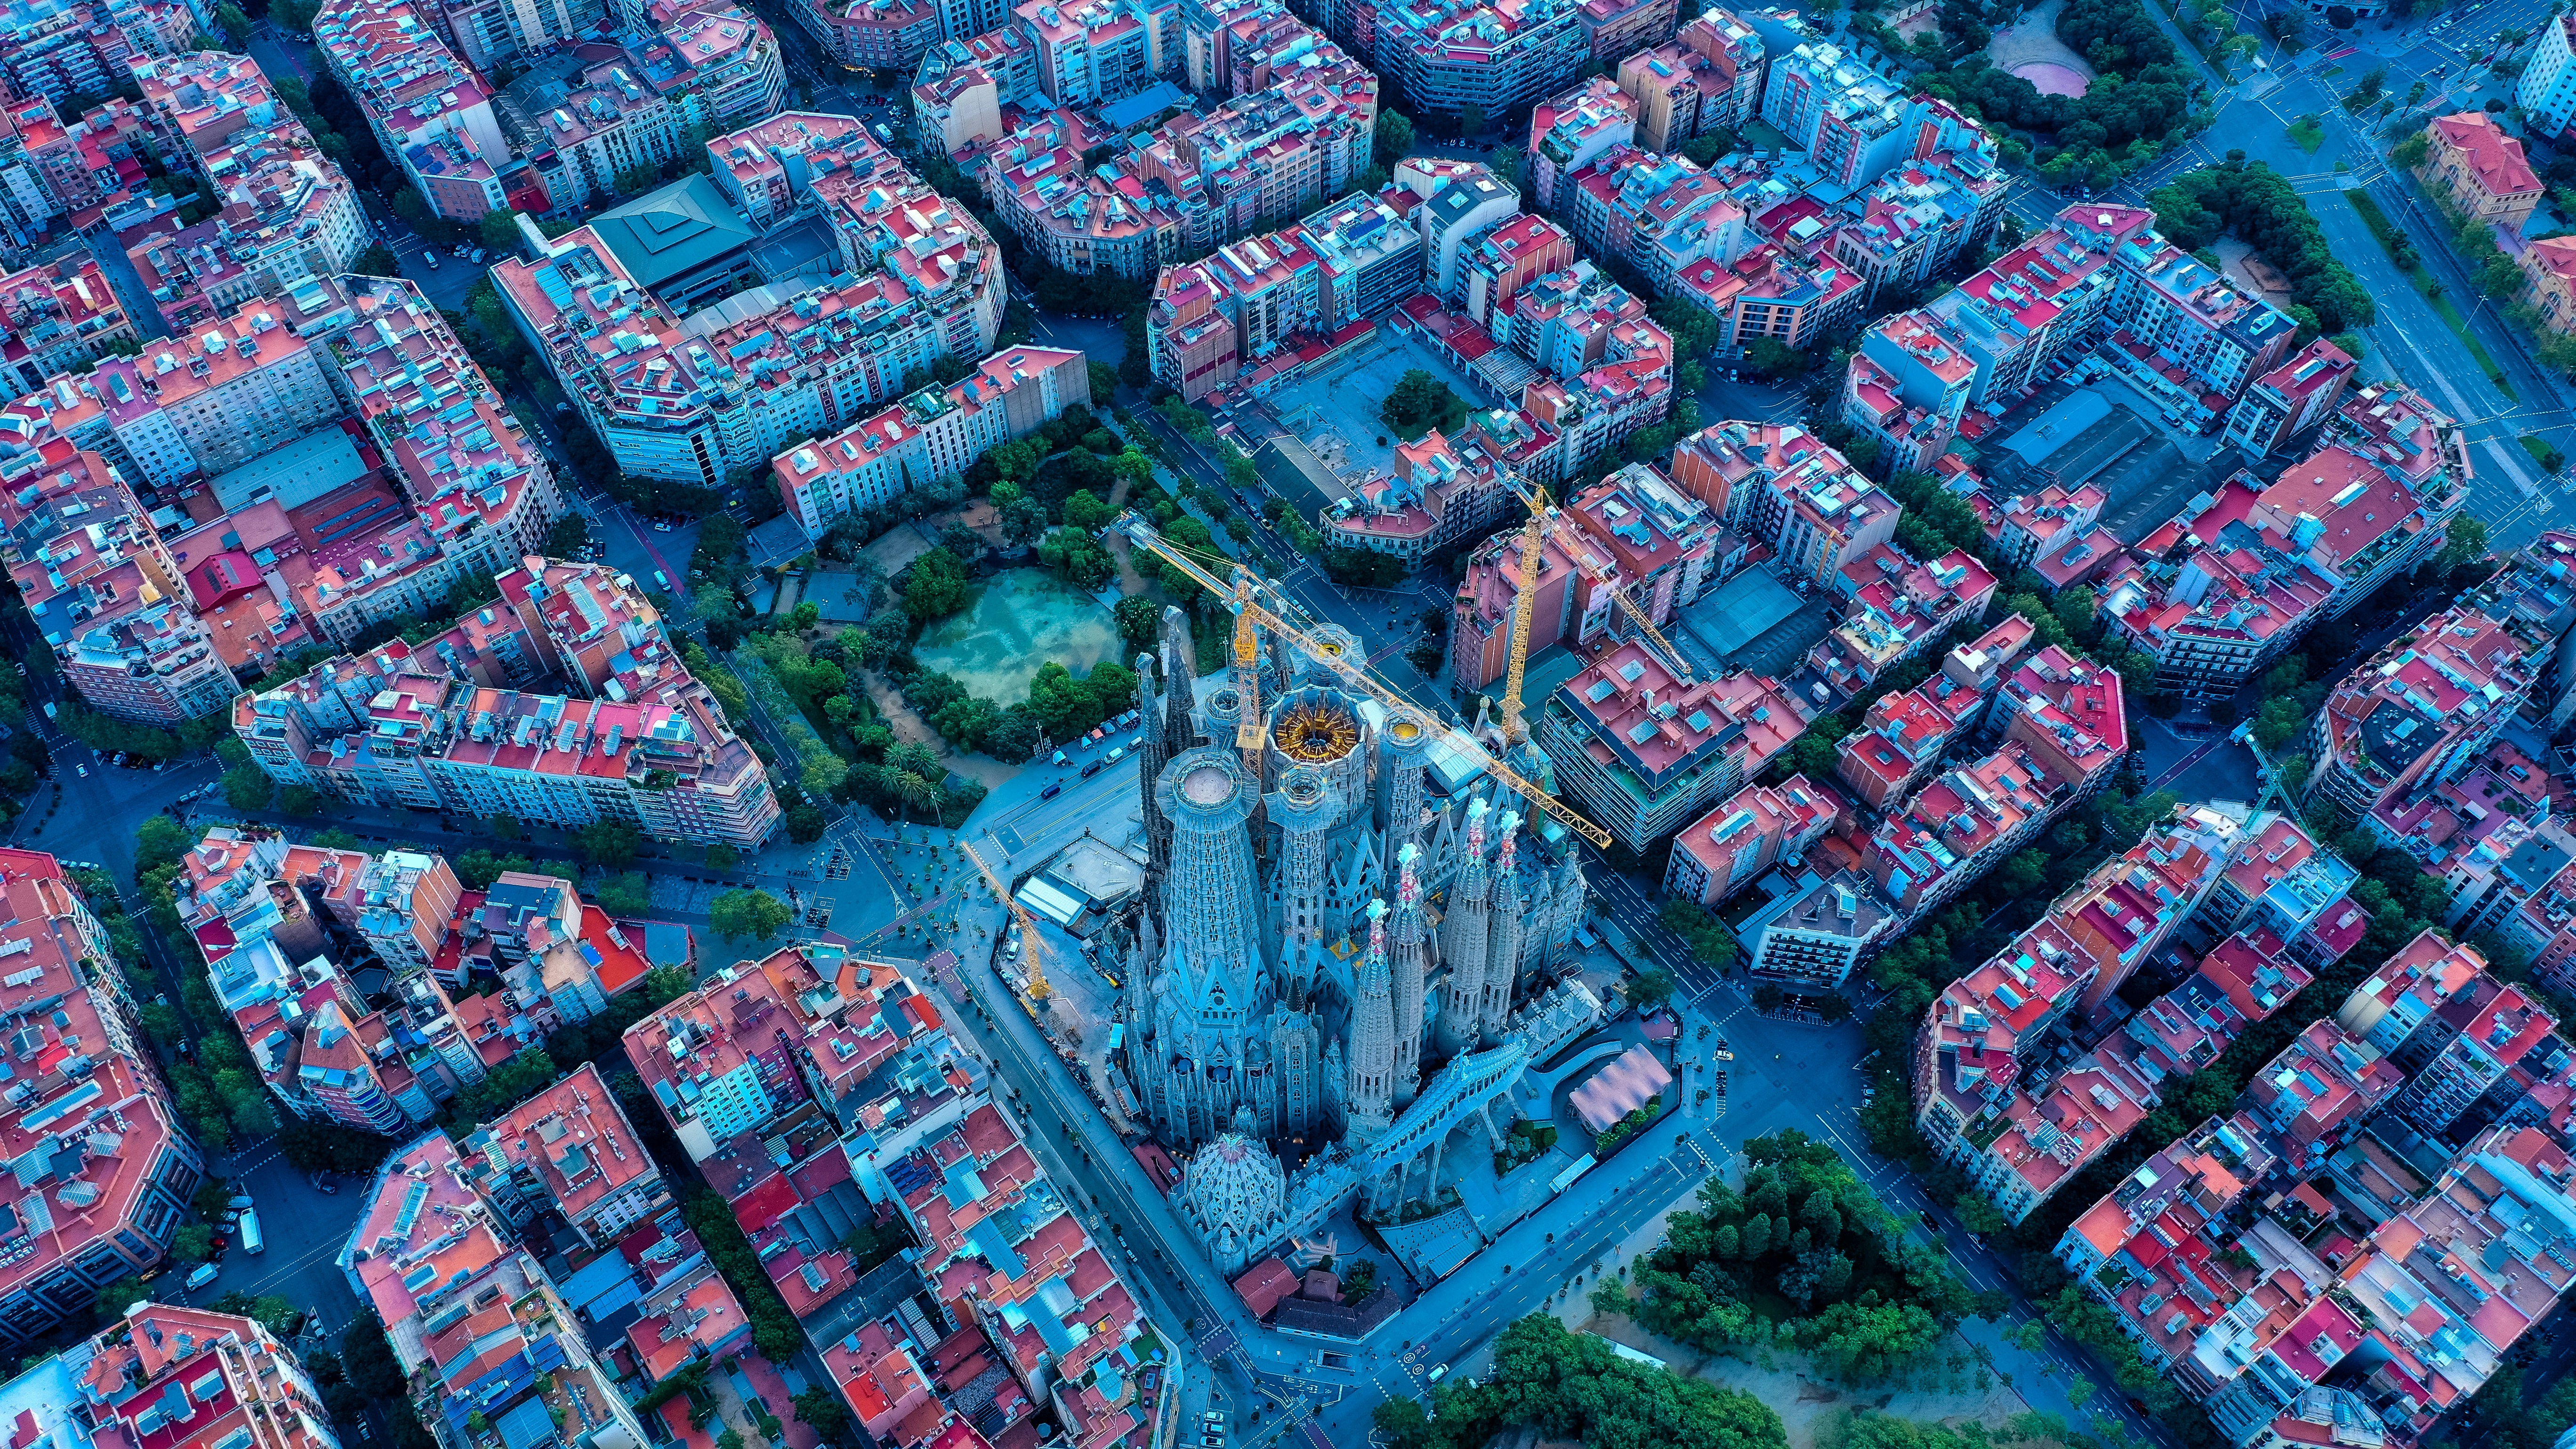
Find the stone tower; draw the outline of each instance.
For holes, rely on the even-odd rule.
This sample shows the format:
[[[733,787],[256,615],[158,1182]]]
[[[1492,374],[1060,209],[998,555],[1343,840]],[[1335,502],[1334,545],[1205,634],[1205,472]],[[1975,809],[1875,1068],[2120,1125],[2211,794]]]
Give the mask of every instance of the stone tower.
[[[1266,801],[1269,820],[1281,830],[1277,888],[1280,994],[1293,1010],[1309,1010],[1324,953],[1331,944],[1324,931],[1327,901],[1326,836],[1337,808],[1322,773],[1301,766],[1285,771]]]
[[[1436,1029],[1436,1044],[1443,1056],[1453,1056],[1476,1045],[1483,1001],[1482,986],[1487,949],[1490,882],[1485,858],[1487,803],[1480,797],[1467,805],[1465,838],[1447,913],[1442,923],[1441,957],[1449,967]]]
[[[1169,871],[1172,832],[1156,798],[1157,784],[1170,755],[1166,722],[1155,685],[1154,655],[1139,653],[1135,662],[1139,683],[1139,709],[1143,738],[1139,748],[1140,818],[1146,833],[1149,856],[1143,895],[1148,912],[1157,913],[1161,910],[1161,885]]]
[[[1574,931],[1581,925],[1588,897],[1588,886],[1577,851],[1569,839],[1558,863],[1554,884],[1555,908],[1544,953],[1539,963],[1542,967],[1552,967],[1562,960],[1571,943]]]
[[[1517,829],[1521,818],[1516,812],[1506,811],[1498,823],[1500,839],[1492,875],[1487,926],[1488,946],[1477,1026],[1481,1041],[1498,1040],[1506,1026],[1528,922],[1522,896],[1517,857]]]
[[[1397,1110],[1412,1104],[1419,1088],[1425,985],[1429,972],[1417,862],[1423,851],[1409,840],[1399,848],[1399,871],[1390,982],[1394,1033],[1393,1100]]]
[[[1157,780],[1156,802],[1173,829],[1170,873],[1163,885],[1161,948],[1135,1014],[1143,1020],[1132,1052],[1141,1106],[1165,1142],[1186,1149],[1228,1128],[1239,1107],[1250,1107],[1262,1135],[1276,1132],[1278,1099],[1272,1056],[1278,1014],[1262,944],[1261,911],[1246,824],[1256,797],[1232,751],[1202,747],[1175,753]]]
[[[1369,944],[1359,972],[1349,1031],[1348,1084],[1346,1095],[1349,1136],[1357,1143],[1373,1142],[1392,1126],[1395,1025],[1385,919],[1387,911],[1383,900],[1373,900],[1369,907]]]
[[[1424,720],[1407,712],[1391,712],[1378,733],[1380,759],[1378,775],[1379,826],[1386,838],[1390,858],[1420,834],[1425,799],[1425,766],[1433,737]]]
[[[1166,607],[1161,618],[1161,656],[1166,714],[1165,750],[1172,755],[1204,743],[1197,733],[1195,721],[1195,684],[1198,677],[1187,617],[1178,607]]]

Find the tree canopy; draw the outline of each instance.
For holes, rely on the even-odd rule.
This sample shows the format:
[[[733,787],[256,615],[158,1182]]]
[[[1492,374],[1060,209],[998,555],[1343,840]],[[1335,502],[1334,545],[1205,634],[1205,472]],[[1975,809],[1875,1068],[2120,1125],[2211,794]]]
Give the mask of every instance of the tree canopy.
[[[2312,313],[2317,330],[2334,334],[2375,321],[2375,304],[2358,278],[2333,254],[2315,218],[2289,181],[2261,163],[2232,160],[2185,174],[2147,195],[2159,229],[2171,243],[2188,251],[2201,250],[2222,235],[2233,235],[2254,247],[2289,279],[2294,307],[2305,307]]]
[[[1377,1426],[1392,1438],[1391,1449],[1478,1449],[1500,1429],[1535,1427],[1543,1439],[1574,1439],[1591,1449],[1785,1449],[1788,1440],[1780,1417],[1754,1396],[1619,1356],[1602,1337],[1571,1332],[1551,1314],[1532,1313],[1507,1327],[1493,1347],[1493,1371],[1474,1387],[1444,1383],[1434,1390],[1434,1413],[1428,1417],[1410,1400],[1388,1401],[1376,1411]]]

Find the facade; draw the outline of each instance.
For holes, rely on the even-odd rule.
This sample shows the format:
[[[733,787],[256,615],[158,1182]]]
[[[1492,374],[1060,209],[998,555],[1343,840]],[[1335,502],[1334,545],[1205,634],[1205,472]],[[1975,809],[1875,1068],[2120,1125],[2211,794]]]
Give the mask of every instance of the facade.
[[[770,461],[784,507],[811,538],[819,538],[838,518],[885,504],[918,482],[960,474],[989,448],[1033,434],[1068,407],[1090,403],[1088,365],[1080,352],[1022,346],[995,353],[967,378],[941,389],[926,389],[836,435],[785,451]]]
[[[1536,738],[1555,767],[1557,780],[1587,815],[1639,852],[1736,792],[1804,731],[1813,713],[1777,681],[1747,672],[1685,684],[1644,645],[1631,642],[1603,653],[1549,697],[1537,715]]]
[[[0,1270],[0,1335],[16,1346],[38,1342],[65,1318],[90,1306],[104,1288],[162,1265],[204,1170],[199,1156],[132,1032],[128,999],[104,928],[52,856],[26,851],[0,850],[0,889],[10,913],[0,940],[13,968],[0,988],[0,1008],[20,1024],[6,1046],[13,1070],[30,1090],[0,1105],[0,1139],[30,1165],[0,1183],[0,1207],[8,1213],[7,1262]],[[92,1070],[77,1076],[60,1068],[75,1053],[86,1056]]]
[[[233,724],[260,767],[282,783],[307,785],[333,798],[581,825],[605,818],[631,820],[656,839],[755,846],[775,831],[781,813],[757,758],[735,734],[713,696],[682,669],[661,633],[658,616],[628,581],[599,567],[529,558],[517,601],[505,580],[502,610],[481,611],[418,651],[398,640],[356,657],[339,655],[284,686],[234,701]],[[574,676],[567,695],[519,687],[546,681],[540,649],[569,652],[559,632],[573,628],[620,634],[629,645],[598,684]],[[542,607],[558,592],[576,589],[599,610],[566,620]]]
[[[531,261],[513,258],[493,268],[494,283],[512,317],[622,469],[645,476],[717,488],[735,468],[766,462],[792,441],[841,430],[906,395],[908,381],[943,356],[986,357],[999,331],[1004,292],[999,251],[971,215],[928,190],[879,150],[848,148],[826,169],[814,161],[801,183],[839,246],[841,272],[821,283],[758,286],[684,318],[644,289],[601,233],[587,226],[545,243]]]
[[[1369,8],[1354,4],[1329,6],[1326,12],[1350,18],[1332,29],[1349,35],[1361,60],[1420,109],[1460,117],[1471,109],[1490,119],[1558,91],[1594,57],[1583,8],[1569,0],[1542,0],[1507,11],[1478,0],[1409,0]]]
[[[2466,218],[2519,233],[2540,200],[2543,188],[2519,140],[2506,134],[2494,118],[2481,110],[2433,118],[2422,133],[2428,142],[2428,156],[2416,175]]]
[[[1793,776],[1777,788],[1751,784],[1676,835],[1664,886],[1664,893],[1713,908],[1774,865],[1785,861],[1794,866],[1807,848],[1842,824],[1843,804],[1829,791],[1811,784],[1802,776]]]
[[[2563,136],[2576,119],[2576,42],[2572,42],[2568,20],[2562,16],[2539,28],[2536,43],[2524,60],[2524,68],[2516,84],[2515,103],[2524,111],[2535,134],[2554,141]]]

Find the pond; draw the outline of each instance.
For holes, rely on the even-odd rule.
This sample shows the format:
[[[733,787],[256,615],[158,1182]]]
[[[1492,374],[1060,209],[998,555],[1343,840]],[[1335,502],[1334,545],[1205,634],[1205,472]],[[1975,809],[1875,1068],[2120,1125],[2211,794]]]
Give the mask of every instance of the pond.
[[[926,627],[913,650],[920,667],[951,674],[971,692],[1006,706],[1024,698],[1031,679],[1043,664],[1057,661],[1078,677],[1120,648],[1113,617],[1092,595],[1042,569],[1011,569],[970,585],[966,606],[960,612]]]

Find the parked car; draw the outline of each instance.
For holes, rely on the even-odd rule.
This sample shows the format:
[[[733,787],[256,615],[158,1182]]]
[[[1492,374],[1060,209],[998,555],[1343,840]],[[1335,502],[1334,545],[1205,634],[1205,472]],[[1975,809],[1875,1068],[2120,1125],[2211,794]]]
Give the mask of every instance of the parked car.
[[[1040,798],[1044,800],[1051,800],[1062,792],[1063,786],[1061,782],[1050,784],[1042,790]]]
[[[189,1274],[185,1281],[185,1287],[190,1290],[198,1289],[211,1283],[218,1275],[219,1270],[217,1264],[208,1262],[200,1265]]]
[[[1102,763],[1114,763],[1123,758],[1126,752],[1126,747],[1112,748]]]
[[[254,1254],[262,1253],[265,1247],[256,1210],[244,1210],[238,1225],[245,1251]]]
[[[239,1194],[229,1199],[227,1206],[232,1209],[247,1209],[254,1206],[254,1199],[249,1194]]]
[[[1102,760],[1094,760],[1085,764],[1080,771],[1080,778],[1087,779],[1099,772],[1106,762]]]

